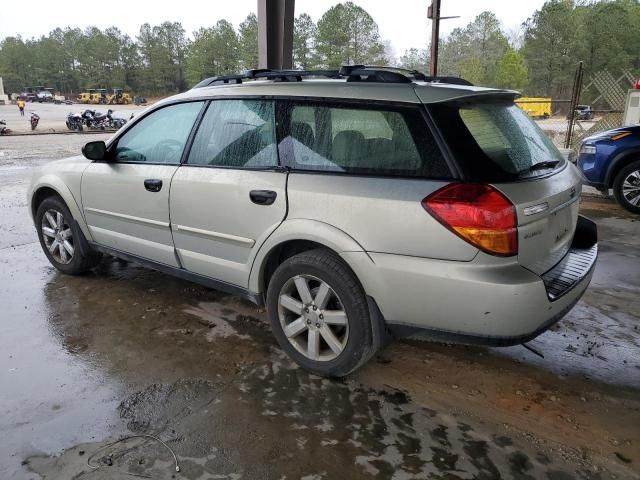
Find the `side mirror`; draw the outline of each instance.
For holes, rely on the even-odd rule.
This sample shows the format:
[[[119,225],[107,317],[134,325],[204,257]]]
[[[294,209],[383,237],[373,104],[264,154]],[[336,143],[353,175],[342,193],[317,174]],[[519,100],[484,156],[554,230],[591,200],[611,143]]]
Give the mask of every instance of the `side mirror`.
[[[88,159],[93,160],[102,161],[106,159],[106,151],[107,153],[106,145],[104,141],[92,141],[94,142],[89,142],[82,147],[82,154]]]

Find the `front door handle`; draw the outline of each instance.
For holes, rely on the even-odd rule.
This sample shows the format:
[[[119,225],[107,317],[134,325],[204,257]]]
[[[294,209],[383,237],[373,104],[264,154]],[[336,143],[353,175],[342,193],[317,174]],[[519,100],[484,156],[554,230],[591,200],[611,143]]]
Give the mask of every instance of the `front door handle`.
[[[144,182],[145,189],[151,192],[159,192],[161,189],[163,184],[162,180],[158,179],[147,179]]]
[[[274,203],[278,194],[274,191],[266,190],[251,190],[250,193],[250,198],[253,203],[260,205],[270,205]]]

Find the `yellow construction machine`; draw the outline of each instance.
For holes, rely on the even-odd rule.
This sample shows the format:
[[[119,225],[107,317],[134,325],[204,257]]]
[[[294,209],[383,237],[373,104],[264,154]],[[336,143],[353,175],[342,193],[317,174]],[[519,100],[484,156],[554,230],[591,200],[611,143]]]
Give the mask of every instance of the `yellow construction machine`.
[[[113,94],[107,96],[107,103],[111,105],[116,105],[114,104],[122,105],[126,105],[131,104],[133,100],[130,94],[126,92],[120,88],[113,88]]]

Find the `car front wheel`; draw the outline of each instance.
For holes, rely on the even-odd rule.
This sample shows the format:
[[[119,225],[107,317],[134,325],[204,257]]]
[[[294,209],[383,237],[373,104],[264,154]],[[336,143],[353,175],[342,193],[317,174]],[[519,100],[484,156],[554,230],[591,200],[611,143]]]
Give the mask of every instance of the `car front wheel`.
[[[96,265],[99,259],[98,254],[81,247],[81,243],[87,244],[82,232],[76,223],[64,202],[59,197],[49,197],[42,201],[37,210],[35,218],[38,235],[42,249],[52,265],[64,273],[75,275],[83,273]]]
[[[267,308],[273,332],[281,347],[293,360],[308,371],[324,376],[337,377],[345,376],[362,365],[375,353],[372,338],[372,328],[365,293],[352,271],[336,254],[326,250],[319,249],[301,253],[286,260],[275,271],[269,283],[267,295]]]
[[[640,160],[636,160],[622,169],[617,175],[614,181],[613,188],[614,194],[617,200],[623,208],[633,213],[640,214]]]

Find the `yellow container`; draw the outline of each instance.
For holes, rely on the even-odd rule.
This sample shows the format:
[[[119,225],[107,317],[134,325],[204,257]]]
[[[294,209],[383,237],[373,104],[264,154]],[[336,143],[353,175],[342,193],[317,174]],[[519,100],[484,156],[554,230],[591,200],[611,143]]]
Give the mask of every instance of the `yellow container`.
[[[514,102],[532,118],[549,118],[552,113],[552,102],[551,98],[543,97],[521,97]]]

